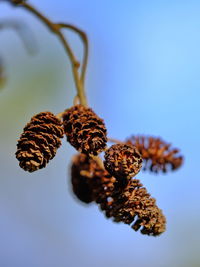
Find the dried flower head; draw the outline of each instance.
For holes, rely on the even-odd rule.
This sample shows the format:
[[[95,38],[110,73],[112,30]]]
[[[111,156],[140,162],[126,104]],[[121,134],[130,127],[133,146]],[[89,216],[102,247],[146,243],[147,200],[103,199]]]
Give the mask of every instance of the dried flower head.
[[[144,161],[144,170],[149,170],[156,173],[161,172],[166,172],[170,170],[175,170],[179,168],[182,164],[183,162],[183,157],[179,154],[179,150],[177,149],[171,148],[171,144],[168,144],[159,138],[150,137],[144,136],[133,136],[127,140],[127,144],[131,144],[137,147],[138,150],[142,156],[142,157]]]
[[[115,144],[110,147],[110,148],[106,150],[105,157],[104,165],[106,170],[112,175],[117,178],[130,178],[135,176],[140,170],[142,166],[142,159],[140,154],[137,149],[137,148],[132,145],[122,144]]]
[[[64,130],[63,130],[61,121],[53,114],[50,112],[41,112],[33,117],[29,123],[25,126],[24,131],[19,140],[17,146],[16,158],[19,160],[19,164],[21,168],[22,168],[26,171],[33,172],[39,169],[44,168],[49,161],[54,157],[57,151],[61,144],[60,138],[62,138],[64,134]]]
[[[136,179],[131,179],[124,188],[120,185],[116,183],[115,188],[110,196],[107,201],[101,204],[101,208],[105,213],[107,218],[113,217],[115,222],[123,222],[130,225],[136,231],[141,228],[141,233],[144,234],[155,236],[159,235],[165,231],[166,220],[161,210],[157,207],[155,199],[150,196],[150,195],[140,182],[140,181]]]
[[[63,117],[63,122],[65,133],[70,144],[76,148],[80,152],[89,155],[97,155],[105,149],[107,140],[107,131],[104,123],[102,119],[101,119],[94,113],[92,109],[85,107],[82,105],[76,105],[69,109],[64,112]]]

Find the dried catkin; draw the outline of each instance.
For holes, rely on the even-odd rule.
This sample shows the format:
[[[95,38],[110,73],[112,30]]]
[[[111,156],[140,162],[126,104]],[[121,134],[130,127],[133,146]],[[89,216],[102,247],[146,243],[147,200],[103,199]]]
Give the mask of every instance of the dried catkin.
[[[71,108],[66,110],[63,115],[63,122],[65,133],[67,137],[68,142],[73,146],[80,152],[89,155],[97,155],[105,149],[107,140],[107,131],[103,120],[96,115],[91,108],[84,107],[83,105],[76,105]]]
[[[30,122],[26,125],[22,134],[18,141],[17,148],[16,157],[19,161],[19,166],[26,171],[33,172],[37,170],[45,167],[49,160],[53,159],[57,151],[61,144],[60,138],[62,138],[64,134],[64,130],[63,130],[61,121],[53,114],[50,112],[42,112],[32,117]]]
[[[117,178],[122,179],[134,177],[140,170],[142,166],[142,158],[137,148],[132,145],[120,144],[115,144],[110,147],[110,148],[106,150],[105,157],[104,165],[106,170],[112,175]]]
[[[155,173],[162,172],[166,172],[170,170],[175,170],[179,168],[182,164],[183,162],[183,157],[179,154],[179,150],[171,147],[171,144],[168,144],[159,138],[150,137],[146,136],[132,136],[131,138],[127,139],[127,144],[131,144],[137,147],[138,150],[142,156],[144,162],[143,167],[144,165],[144,170],[150,170],[150,171]]]

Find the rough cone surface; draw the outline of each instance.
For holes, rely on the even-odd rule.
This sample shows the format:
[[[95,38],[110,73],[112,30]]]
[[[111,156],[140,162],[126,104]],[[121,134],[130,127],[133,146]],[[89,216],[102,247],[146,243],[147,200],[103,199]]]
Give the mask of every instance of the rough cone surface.
[[[124,178],[122,179],[134,177],[140,170],[142,166],[142,158],[136,147],[132,145],[122,144],[115,144],[110,147],[110,148],[106,150],[105,157],[104,165],[106,170],[112,175],[117,178]]]
[[[179,149],[175,149],[171,147],[171,144],[168,144],[159,138],[150,137],[146,136],[132,136],[131,138],[127,139],[127,144],[131,144],[137,147],[138,150],[142,156],[142,157],[144,161],[144,170],[149,170],[152,172],[156,173],[160,172],[164,172],[164,173],[170,170],[175,170],[179,168],[182,164],[183,162],[183,158],[179,153]]]
[[[57,151],[61,144],[60,138],[62,138],[64,134],[64,130],[63,130],[61,121],[53,114],[50,112],[41,112],[33,117],[29,123],[25,126],[24,131],[21,136],[18,142],[17,147],[16,157],[19,161],[19,166],[26,171],[33,172],[37,170],[45,167],[49,160],[53,159]]]
[[[69,109],[64,112],[63,118],[63,122],[65,133],[67,137],[68,142],[73,146],[80,152],[89,155],[97,155],[105,149],[107,140],[107,131],[104,123],[102,119],[101,119],[94,113],[92,109],[85,107],[81,105],[76,105]]]

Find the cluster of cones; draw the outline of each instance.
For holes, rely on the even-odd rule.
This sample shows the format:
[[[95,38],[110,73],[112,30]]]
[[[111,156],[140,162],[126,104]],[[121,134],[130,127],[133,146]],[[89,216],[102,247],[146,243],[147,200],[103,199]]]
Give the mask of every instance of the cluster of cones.
[[[103,120],[96,115],[91,108],[80,105],[76,105],[62,113],[62,121],[50,112],[43,112],[35,115],[25,127],[23,132],[18,142],[16,156],[19,161],[20,167],[27,171],[32,172],[45,167],[48,162],[55,156],[57,150],[61,144],[61,139],[65,134],[69,143],[80,152],[72,159],[71,175],[73,190],[76,196],[85,203],[96,202],[108,218],[112,217],[114,221],[129,224],[136,231],[140,229],[143,234],[156,236],[165,231],[166,220],[162,212],[156,204],[156,200],[148,193],[139,180],[134,178],[142,168],[142,162],[144,162],[143,170],[149,170],[154,173],[175,170],[181,166],[183,159],[179,154],[179,150],[175,149],[158,138],[139,136],[134,136],[130,138],[123,143],[117,143],[107,149],[107,131]],[[105,150],[104,163],[97,155]]]
[[[100,205],[101,210],[104,211],[107,218],[112,217],[115,222],[123,222],[130,225],[136,231],[141,229],[141,233],[156,236],[165,231],[166,220],[161,210],[157,207],[155,199],[150,196],[145,187],[140,182],[138,179],[127,179],[127,177],[123,178],[117,178],[113,176],[101,166],[98,163],[95,159],[90,158],[83,154],[74,156],[71,171],[71,176],[74,194],[81,200],[86,203],[95,202]]]

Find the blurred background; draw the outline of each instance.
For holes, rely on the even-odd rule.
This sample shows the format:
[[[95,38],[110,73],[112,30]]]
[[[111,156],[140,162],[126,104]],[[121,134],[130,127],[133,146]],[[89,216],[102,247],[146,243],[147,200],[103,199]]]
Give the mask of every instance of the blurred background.
[[[185,158],[184,166],[176,172],[165,175],[151,175],[147,173],[140,173],[138,177],[157,201],[167,218],[167,231],[159,237],[148,237],[135,232],[129,226],[122,224],[116,224],[105,218],[96,205],[82,205],[71,193],[69,170],[71,156],[77,152],[63,139],[63,144],[56,156],[45,169],[29,174],[20,169],[15,158],[16,144],[24,126],[35,113],[48,110],[57,113],[72,105],[75,89],[69,60],[65,54],[62,46],[54,35],[34,17],[20,8],[14,8],[2,1],[0,7],[0,21],[11,18],[27,23],[36,40],[38,51],[34,56],[27,54],[20,39],[13,30],[0,30],[0,57],[3,58],[7,82],[0,92],[0,262],[1,267],[49,267],[110,266],[119,267],[123,266],[154,267],[195,267],[200,266],[200,236],[199,232],[200,216],[199,196],[200,178],[198,173],[200,128],[199,124],[200,72],[200,2],[196,0],[184,1],[146,1],[82,0],[50,1],[33,0],[29,1],[54,21],[70,23],[82,28],[89,36],[90,53],[87,77],[87,94],[91,107],[105,120],[110,137],[124,139],[132,134],[148,134],[159,136],[180,149]],[[71,33],[65,32],[78,58],[82,57],[82,46],[78,37]]]

